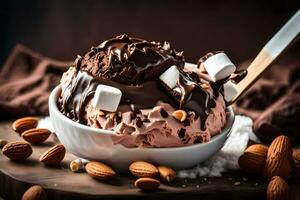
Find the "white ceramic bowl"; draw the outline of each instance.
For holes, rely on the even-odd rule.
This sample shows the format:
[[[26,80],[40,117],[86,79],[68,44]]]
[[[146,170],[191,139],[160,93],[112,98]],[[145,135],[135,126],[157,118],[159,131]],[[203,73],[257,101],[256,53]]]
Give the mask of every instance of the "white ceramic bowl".
[[[113,144],[111,137],[114,132],[106,130],[94,128],[75,122],[63,115],[57,108],[57,100],[62,89],[58,85],[52,92],[49,98],[49,105],[50,117],[56,134],[61,142],[66,148],[70,152],[79,157],[91,160],[97,160],[102,161],[112,166],[115,170],[123,172],[127,170],[129,165],[134,161],[141,160],[148,161],[157,164],[170,166],[176,169],[184,169],[192,167],[208,159],[215,153],[222,148],[230,133],[234,120],[234,114],[231,107],[228,108],[230,113],[227,123],[222,132],[218,135],[212,138],[210,142],[181,147],[163,148],[127,148],[119,144]]]

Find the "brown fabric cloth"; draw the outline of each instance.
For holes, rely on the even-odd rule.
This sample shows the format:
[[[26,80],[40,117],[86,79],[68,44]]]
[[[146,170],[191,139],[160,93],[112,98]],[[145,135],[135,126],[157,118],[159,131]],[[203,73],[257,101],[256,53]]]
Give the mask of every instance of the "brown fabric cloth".
[[[300,139],[300,63],[298,59],[297,63],[276,65],[271,68],[247,93],[244,98],[239,101],[235,107],[237,114],[244,114],[250,117],[254,120],[253,130],[263,142],[268,143],[276,136],[282,134],[288,135],[294,142]],[[47,58],[21,45],[17,45],[8,58],[0,73],[0,103],[1,117],[6,119],[10,117],[17,117],[27,115],[48,115],[48,98],[50,91],[58,84],[62,73],[74,62],[62,62]],[[245,62],[238,68],[244,68],[248,66],[250,62]]]
[[[262,78],[255,83],[255,84],[237,104],[235,108],[236,113],[246,115],[252,118],[254,122],[253,127],[255,134],[260,138],[262,142],[269,144],[276,136],[283,134],[289,136],[294,143],[298,143],[300,138],[300,61],[271,66],[271,70],[267,71]],[[249,62],[243,64],[243,66],[248,66]]]
[[[72,62],[62,62],[47,58],[21,45],[17,45],[8,58],[0,72],[0,102],[1,118],[17,117],[27,115],[48,115],[48,99],[49,93],[58,83],[62,74]]]

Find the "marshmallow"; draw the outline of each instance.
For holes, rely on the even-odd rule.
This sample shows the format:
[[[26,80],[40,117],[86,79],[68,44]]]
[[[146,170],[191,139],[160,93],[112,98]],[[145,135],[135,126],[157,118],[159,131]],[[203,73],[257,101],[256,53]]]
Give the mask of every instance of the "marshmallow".
[[[96,89],[94,97],[92,101],[92,106],[95,108],[102,110],[111,112],[115,112],[117,109],[121,99],[122,93],[118,88],[113,87],[105,85],[99,84]]]
[[[174,88],[174,92],[175,91],[180,94],[181,94],[181,91],[179,87],[175,87],[177,88]]]
[[[232,63],[225,53],[218,53],[216,54],[211,56],[206,60],[203,62],[205,68],[207,72],[214,82],[225,78],[231,75],[236,69],[235,65]]]
[[[224,97],[227,102],[229,102],[237,95],[237,91],[234,86],[232,82],[229,81],[225,83],[224,86]]]
[[[173,89],[176,85],[177,81],[179,77],[179,71],[178,71],[176,66],[174,65],[172,66],[166,70],[163,74],[161,74],[159,78],[160,78],[160,80],[164,82],[169,88]]]

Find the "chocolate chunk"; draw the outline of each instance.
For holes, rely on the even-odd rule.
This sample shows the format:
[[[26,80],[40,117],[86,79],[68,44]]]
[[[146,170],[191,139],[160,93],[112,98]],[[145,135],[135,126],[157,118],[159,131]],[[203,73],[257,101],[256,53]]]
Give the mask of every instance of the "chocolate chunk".
[[[143,122],[140,117],[136,117],[136,125],[138,128],[142,127],[143,123]]]
[[[118,112],[115,118],[116,123],[119,124],[121,122],[122,118],[122,113],[120,112]]]
[[[185,143],[183,144],[187,144],[190,140],[190,138],[189,138],[183,142]]]
[[[202,143],[201,139],[199,138],[198,138],[194,140],[194,144]]]
[[[185,128],[182,128],[178,130],[178,134],[179,138],[184,138],[186,130]]]
[[[148,118],[144,118],[142,121],[142,122],[147,123],[151,122],[150,121]]]
[[[131,112],[130,115],[130,119],[131,121],[135,119],[137,116],[135,112]]]
[[[183,124],[186,128],[186,126],[190,126],[190,121],[187,119],[183,121]]]
[[[162,108],[160,111],[160,113],[163,118],[167,118],[168,117],[168,113]]]
[[[237,84],[242,80],[244,79],[248,72],[245,68],[244,70],[237,71],[232,74],[229,79],[235,84]]]
[[[141,110],[137,108],[136,108],[134,104],[130,104],[130,107],[131,111],[137,114],[140,114],[141,112]]]

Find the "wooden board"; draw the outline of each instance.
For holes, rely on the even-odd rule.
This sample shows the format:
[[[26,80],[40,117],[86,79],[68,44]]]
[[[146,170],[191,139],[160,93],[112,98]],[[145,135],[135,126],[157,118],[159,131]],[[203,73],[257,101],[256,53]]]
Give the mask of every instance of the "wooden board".
[[[134,178],[129,175],[120,175],[116,178],[108,182],[100,182],[90,177],[85,173],[73,173],[69,168],[69,164],[71,160],[75,159],[74,155],[67,153],[62,165],[57,167],[45,167],[39,160],[40,155],[50,147],[57,143],[57,139],[52,135],[43,145],[37,146],[33,146],[33,153],[27,161],[23,163],[19,163],[11,161],[5,157],[1,152],[0,157],[0,197],[7,199],[20,199],[24,191],[33,184],[39,184],[45,188],[49,199],[121,199],[154,199],[205,199],[241,199],[245,200],[250,199],[265,199],[266,184],[261,180],[253,176],[248,176],[239,172],[230,172],[221,177],[214,178],[202,177],[195,179],[177,179],[170,185],[166,185],[162,184],[159,190],[151,193],[144,193],[133,186]],[[0,122],[0,138],[10,141],[23,140],[20,136],[11,130],[11,122]],[[294,181],[290,184],[293,192],[293,199],[300,199],[300,193],[297,189],[300,185],[300,181]],[[240,182],[240,185],[235,185],[236,182]]]

